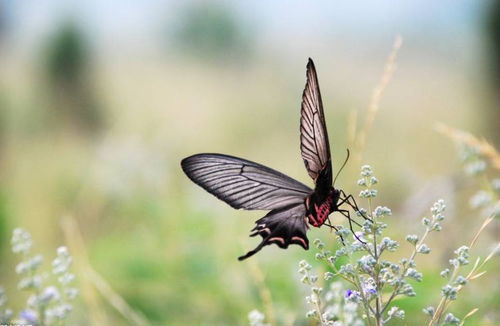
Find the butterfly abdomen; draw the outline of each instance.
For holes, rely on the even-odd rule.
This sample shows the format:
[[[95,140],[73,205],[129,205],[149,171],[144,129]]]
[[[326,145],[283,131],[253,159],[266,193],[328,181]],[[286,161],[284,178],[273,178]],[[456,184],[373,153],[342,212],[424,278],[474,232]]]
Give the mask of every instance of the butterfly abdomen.
[[[306,206],[309,213],[307,217],[311,225],[316,227],[320,227],[326,220],[330,214],[333,210],[332,208],[333,204],[333,198],[329,196],[322,202],[317,204],[314,200],[306,200]]]
[[[322,201],[317,201],[317,197],[313,195],[307,198],[306,199],[305,203],[308,213],[307,217],[310,224],[315,227],[321,227],[327,219],[330,214],[336,209],[336,197],[333,191]]]

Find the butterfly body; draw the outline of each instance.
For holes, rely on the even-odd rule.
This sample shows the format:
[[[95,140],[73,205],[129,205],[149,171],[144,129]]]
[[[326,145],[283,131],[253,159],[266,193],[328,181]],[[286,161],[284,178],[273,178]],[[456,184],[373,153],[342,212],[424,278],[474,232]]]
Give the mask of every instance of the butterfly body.
[[[324,225],[331,213],[338,212],[347,217],[352,228],[351,220],[348,211],[339,207],[345,203],[351,205],[352,195],[347,196],[341,189],[334,188],[332,180],[332,167],[329,143],[320,91],[314,63],[309,59],[306,76],[307,80],[302,97],[300,128],[301,155],[308,173],[315,183],[314,190],[294,179],[280,172],[255,162],[232,156],[221,154],[196,154],[181,160],[182,169],[191,180],[207,191],[236,209],[257,210],[269,210],[267,214],[255,222],[256,226],[251,231],[250,236],[261,236],[262,240],[255,248],[237,259],[243,260],[255,254],[267,245],[275,244],[282,248],[286,248],[291,244],[301,245],[306,251],[310,245],[306,234],[309,226],[320,227]],[[330,224],[325,225],[336,228]]]
[[[341,195],[340,191],[335,188],[331,186],[326,196],[320,196],[315,192],[305,199],[305,205],[309,224],[315,227],[320,227],[324,224],[328,217],[331,213],[339,210],[337,204],[339,200]]]

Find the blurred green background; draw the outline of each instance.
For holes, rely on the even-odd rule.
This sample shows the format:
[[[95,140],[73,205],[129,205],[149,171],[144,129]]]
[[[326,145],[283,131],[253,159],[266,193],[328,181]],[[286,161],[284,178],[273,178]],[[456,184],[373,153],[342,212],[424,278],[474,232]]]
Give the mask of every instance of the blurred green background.
[[[8,248],[12,229],[20,226],[32,233],[36,248],[49,262],[57,245],[67,244],[75,257],[75,267],[81,291],[70,325],[109,324],[132,325],[144,320],[153,325],[246,325],[248,312],[255,308],[263,311],[262,284],[269,290],[277,319],[284,325],[306,325],[306,289],[299,281],[298,262],[315,254],[293,246],[285,251],[269,246],[250,261],[240,263],[235,258],[255,246],[257,240],[246,237],[255,220],[265,213],[235,211],[194,185],[182,173],[179,160],[197,152],[219,152],[247,158],[268,165],[310,185],[299,152],[298,122],[307,58],[314,58],[318,71],[335,167],[343,162],[346,148],[351,146],[349,117],[355,112],[361,125],[396,35],[404,39],[393,78],[383,96],[379,112],[367,140],[362,162],[351,161],[336,184],[348,192],[357,194],[356,180],[361,162],[371,164],[380,180],[377,204],[391,207],[394,215],[388,219],[395,240],[420,231],[420,219],[435,199],[444,198],[449,208],[443,232],[432,237],[433,254],[418,261],[426,282],[416,286],[417,298],[397,302],[413,317],[429,304],[436,304],[443,281],[438,276],[456,247],[467,242],[484,217],[468,207],[468,199],[479,187],[462,173],[456,149],[448,139],[433,130],[437,121],[475,133],[500,146],[500,8],[499,1],[448,0],[436,2],[325,2],[135,1],[0,0],[0,283],[9,291],[12,306],[20,308],[27,297],[15,290],[17,279],[13,269],[17,261]],[[470,325],[500,325],[498,264],[492,264],[487,275],[466,288],[454,308],[461,316],[476,306],[480,308]],[[484,255],[494,243],[495,225],[482,237],[476,252]],[[309,231],[310,241],[318,236],[336,246],[326,228]],[[88,272],[90,266],[109,287],[106,292]],[[119,297],[139,316],[115,308]],[[419,326],[419,321],[408,319],[402,324]],[[342,217],[334,216],[334,223],[344,223]]]

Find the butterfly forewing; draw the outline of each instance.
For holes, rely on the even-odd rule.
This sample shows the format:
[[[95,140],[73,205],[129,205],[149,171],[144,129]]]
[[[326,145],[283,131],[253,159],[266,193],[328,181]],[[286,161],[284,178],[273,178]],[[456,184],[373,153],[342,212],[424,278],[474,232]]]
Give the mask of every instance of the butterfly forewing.
[[[317,76],[314,64],[310,58],[307,67],[307,80],[302,99],[300,127],[301,150],[301,154],[309,175],[316,182],[318,182],[318,176],[322,175],[322,182],[331,186],[332,178],[332,171],[330,154],[330,150],[322,102]]]
[[[312,193],[312,189],[293,179],[277,171],[254,162],[231,156],[219,154],[197,154],[182,160],[181,164],[184,171],[190,179],[210,193],[237,209],[258,210],[270,210],[279,209],[293,205],[303,204],[305,198]]]

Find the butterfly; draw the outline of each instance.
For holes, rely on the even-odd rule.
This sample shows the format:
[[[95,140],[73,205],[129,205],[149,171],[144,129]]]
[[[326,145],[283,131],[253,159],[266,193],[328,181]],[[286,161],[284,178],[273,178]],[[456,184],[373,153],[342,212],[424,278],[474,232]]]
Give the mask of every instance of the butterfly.
[[[181,166],[186,175],[195,183],[235,209],[256,210],[270,210],[267,214],[255,222],[256,226],[251,231],[250,237],[259,235],[263,238],[256,248],[237,259],[241,261],[254,255],[266,245],[275,244],[284,249],[291,244],[296,244],[308,251],[309,241],[306,234],[309,226],[318,227],[326,225],[337,230],[329,221],[329,215],[334,212],[339,212],[348,218],[352,230],[352,221],[349,211],[341,208],[344,203],[359,211],[352,195],[348,195],[342,190],[334,187],[332,181],[332,167],[329,143],[323,106],[314,62],[309,58],[306,75],[307,79],[302,97],[300,127],[300,149],[308,174],[314,181],[315,185],[314,190],[300,182],[280,172],[265,166],[242,158],[221,154],[196,154],[181,160]]]

